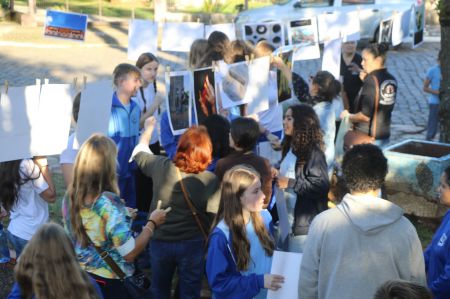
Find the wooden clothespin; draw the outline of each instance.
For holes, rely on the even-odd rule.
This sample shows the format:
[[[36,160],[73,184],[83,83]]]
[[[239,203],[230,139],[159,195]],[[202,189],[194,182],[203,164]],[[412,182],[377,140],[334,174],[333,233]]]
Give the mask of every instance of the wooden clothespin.
[[[44,78],[44,84],[49,84],[49,79],[48,78]]]
[[[170,70],[170,66],[166,66],[166,73],[170,73],[171,69]]]
[[[83,77],[83,90],[85,90],[86,89],[87,77],[85,74]]]
[[[250,59],[249,55],[245,55],[245,60],[247,63],[248,64],[250,60]]]
[[[40,86],[41,84],[41,79],[37,78],[36,77],[36,82],[35,80],[36,85]]]
[[[198,16],[197,20],[197,23],[200,23],[200,18]]]
[[[77,77],[74,77],[73,80],[72,86],[73,90],[77,91]]]
[[[250,62],[252,62],[253,61],[255,57],[254,58],[254,53],[251,53],[250,56]]]

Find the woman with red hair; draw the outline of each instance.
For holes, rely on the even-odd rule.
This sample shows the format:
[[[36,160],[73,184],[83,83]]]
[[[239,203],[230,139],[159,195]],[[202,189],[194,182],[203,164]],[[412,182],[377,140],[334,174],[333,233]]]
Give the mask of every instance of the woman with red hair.
[[[155,210],[157,201],[162,201],[162,207],[172,207],[172,212],[167,215],[166,222],[155,230],[150,247],[152,274],[152,291],[154,298],[169,299],[172,279],[175,269],[178,269],[180,298],[200,298],[201,282],[204,265],[205,232],[207,233],[214,215],[217,211],[220,198],[219,182],[214,174],[206,170],[212,159],[212,145],[206,128],[195,126],[190,128],[180,137],[173,161],[166,157],[154,155],[149,150],[148,143],[155,125],[155,119],[152,117],[146,120],[146,128],[141,136],[140,141],[133,153],[134,158],[144,174],[152,178],[154,183],[153,190],[153,199],[150,211]]]

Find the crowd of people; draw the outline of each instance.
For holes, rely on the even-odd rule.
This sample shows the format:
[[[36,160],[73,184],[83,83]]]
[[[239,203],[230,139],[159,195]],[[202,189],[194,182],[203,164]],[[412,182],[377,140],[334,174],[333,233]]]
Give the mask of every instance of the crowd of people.
[[[10,224],[0,236],[1,262],[10,261],[5,234],[18,259],[15,268],[15,284],[8,298],[138,298],[128,288],[129,278],[146,269],[152,271],[149,292],[139,298],[199,298],[205,275],[213,298],[266,298],[269,290],[277,292],[289,278],[271,271],[274,250],[303,254],[297,290],[290,290],[293,298],[434,298],[439,299],[450,298],[450,261],[447,238],[450,227],[448,213],[424,253],[414,226],[404,216],[401,208],[383,198],[382,191],[389,165],[381,150],[390,142],[392,112],[396,101],[397,83],[386,67],[388,45],[371,43],[358,55],[355,42],[344,42],[342,48],[341,81],[326,71],[319,71],[307,81],[294,72],[275,54],[272,46],[264,41],[253,46],[242,40],[231,41],[222,32],[213,32],[207,40],[197,40],[192,44],[188,67],[195,69],[210,66],[221,59],[229,64],[245,61],[247,57],[271,56],[269,110],[252,115],[247,114],[246,105],[225,109],[221,107],[220,95],[206,78],[206,103],[215,109],[201,123],[195,124],[180,135],[174,135],[170,127],[168,112],[162,106],[164,96],[157,90],[158,58],[150,53],[141,54],[135,65],[119,64],[113,71],[114,92],[111,101],[111,114],[107,136],[94,133],[78,150],[73,148],[74,135],[70,136],[67,148],[61,153],[60,162],[67,191],[62,201],[62,225],[49,223],[48,203],[55,202],[56,194],[46,157],[38,157],[0,163],[0,195],[2,214],[9,214]],[[439,189],[441,203],[450,208],[450,166],[442,176]],[[285,77],[293,94],[292,99],[278,103],[277,72]],[[424,90],[436,96],[437,71],[434,67],[427,75]],[[290,227],[287,239],[280,234],[279,217],[287,217]],[[434,102],[430,102],[430,140],[435,134]],[[333,175],[337,177],[344,189],[332,196]],[[80,103],[80,94],[74,99],[73,116],[76,122]],[[287,214],[277,213],[278,200],[286,202]],[[339,134],[345,120],[352,125],[346,134]],[[337,154],[344,143],[345,149],[344,159],[337,159]]]

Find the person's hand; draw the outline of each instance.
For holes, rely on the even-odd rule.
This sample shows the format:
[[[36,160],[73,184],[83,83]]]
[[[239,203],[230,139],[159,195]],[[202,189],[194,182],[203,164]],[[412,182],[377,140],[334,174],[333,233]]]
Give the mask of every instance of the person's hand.
[[[271,61],[271,65],[280,70],[285,67],[285,65],[281,57],[277,55],[273,55]]]
[[[281,189],[284,189],[288,187],[289,178],[285,177],[278,177],[277,180],[277,187]]]
[[[359,73],[358,74],[363,70],[361,69],[360,69],[356,63],[352,63],[348,66],[348,70],[353,73],[355,74]]]
[[[161,205],[162,203],[160,199],[157,204],[157,208],[152,212],[149,218],[149,220],[152,220],[155,224],[156,225],[155,229],[163,223],[165,222],[166,218],[166,214],[171,211],[171,207],[169,207],[163,210],[162,208],[161,210]]]
[[[138,209],[134,209],[134,208],[127,207],[128,213],[129,211],[130,216],[133,220],[136,219],[137,215]]]
[[[272,179],[276,179],[277,178],[279,174],[279,170],[273,167],[271,167],[271,173]]]
[[[284,283],[284,277],[280,275],[272,274],[265,274],[264,277],[264,288],[276,291],[281,288],[283,283]]]
[[[269,134],[267,134],[266,137],[270,143],[273,149],[276,150],[281,150],[281,142],[278,136],[275,135],[271,133]]]
[[[343,110],[340,115],[340,118],[341,120],[349,116],[350,114],[348,110]]]
[[[144,124],[145,131],[146,130],[147,130],[151,128],[151,129],[155,129],[154,128],[156,124],[156,118],[153,116],[148,117],[145,121]]]

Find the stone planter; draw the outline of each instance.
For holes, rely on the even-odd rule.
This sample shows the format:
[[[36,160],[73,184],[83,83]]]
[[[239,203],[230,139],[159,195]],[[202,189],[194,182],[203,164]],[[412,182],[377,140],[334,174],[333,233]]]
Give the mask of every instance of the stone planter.
[[[443,216],[446,210],[442,205],[438,203],[438,197],[437,190],[441,175],[445,168],[450,165],[450,145],[441,143],[416,140],[406,140],[406,141],[393,145],[385,149],[384,153],[388,160],[389,168],[389,172],[386,179],[386,189],[389,200],[397,204],[403,208],[407,214],[413,214],[420,217],[437,218]]]

